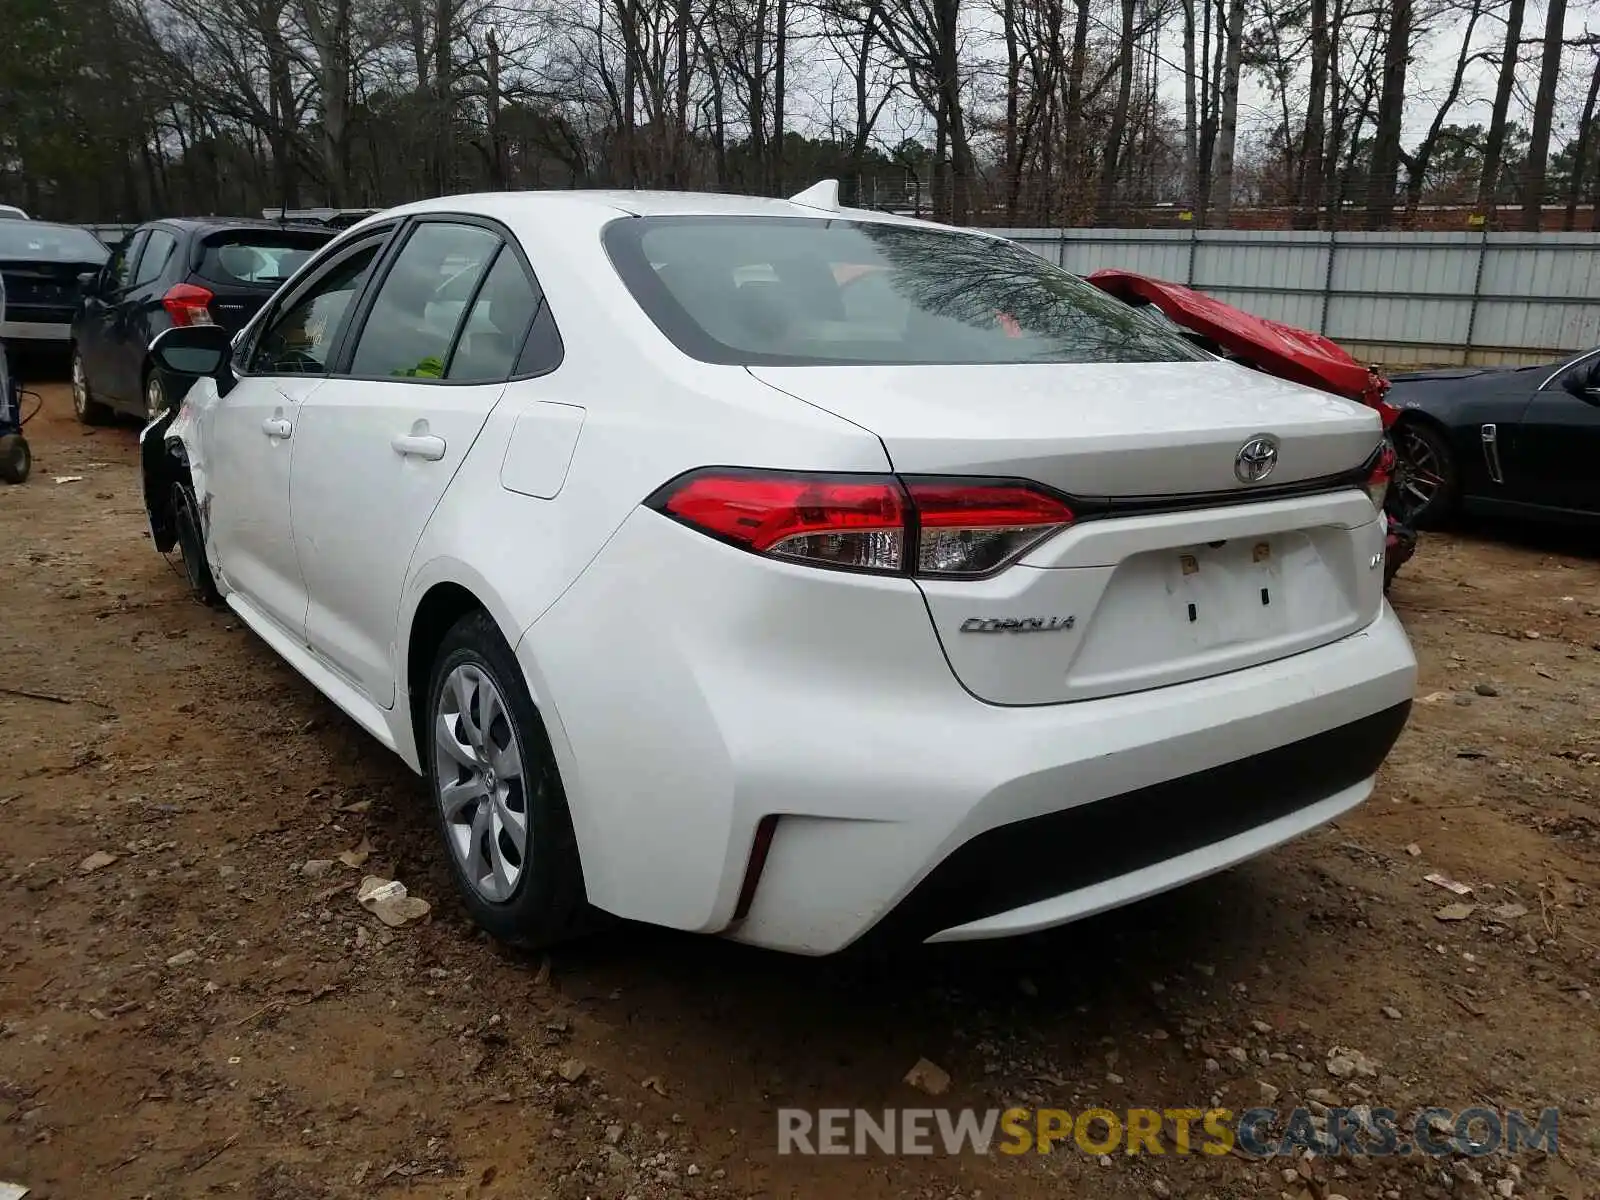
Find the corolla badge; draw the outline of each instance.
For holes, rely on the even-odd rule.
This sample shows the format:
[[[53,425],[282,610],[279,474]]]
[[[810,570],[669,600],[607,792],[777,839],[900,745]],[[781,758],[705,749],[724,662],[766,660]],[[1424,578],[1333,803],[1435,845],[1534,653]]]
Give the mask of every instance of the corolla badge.
[[[1251,438],[1241,447],[1236,456],[1234,471],[1237,479],[1242,483],[1250,484],[1262,482],[1271,474],[1277,465],[1279,454],[1279,441],[1270,434],[1260,434]]]
[[[1003,618],[968,617],[959,628],[961,633],[1026,633],[1063,631],[1072,629],[1076,621],[1075,615],[1064,616]]]

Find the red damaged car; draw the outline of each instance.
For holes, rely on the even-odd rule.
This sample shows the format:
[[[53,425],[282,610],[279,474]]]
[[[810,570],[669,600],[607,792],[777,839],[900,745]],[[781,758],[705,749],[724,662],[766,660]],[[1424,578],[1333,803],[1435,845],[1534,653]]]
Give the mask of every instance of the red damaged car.
[[[1386,432],[1391,429],[1400,412],[1384,400],[1390,382],[1375,368],[1360,362],[1332,341],[1320,335],[1242,311],[1192,289],[1127,271],[1106,268],[1086,276],[1090,283],[1133,306],[1153,308],[1205,350],[1272,375],[1366,404],[1378,410]],[[1399,520],[1391,509],[1388,513],[1388,532],[1384,582],[1386,590],[1400,567],[1415,554],[1416,532]]]

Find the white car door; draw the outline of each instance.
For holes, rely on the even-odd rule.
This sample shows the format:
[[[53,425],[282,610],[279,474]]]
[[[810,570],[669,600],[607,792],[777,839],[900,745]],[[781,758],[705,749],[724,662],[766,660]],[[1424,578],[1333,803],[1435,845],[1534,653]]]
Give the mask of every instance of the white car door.
[[[392,707],[395,689],[394,640],[401,593],[410,558],[430,517],[516,368],[521,349],[539,304],[539,290],[519,255],[494,227],[465,218],[432,215],[415,221],[367,303],[338,371],[309,398],[298,419],[291,505],[298,555],[307,590],[306,639],[311,651],[379,706]],[[461,299],[463,270],[473,276]]]
[[[211,412],[206,447],[210,485],[208,518],[211,539],[224,587],[300,642],[304,636],[305,590],[294,542],[290,501],[291,468],[303,404],[323,383],[333,351],[387,235],[353,243],[289,293],[267,318],[261,332],[243,352],[237,383]]]

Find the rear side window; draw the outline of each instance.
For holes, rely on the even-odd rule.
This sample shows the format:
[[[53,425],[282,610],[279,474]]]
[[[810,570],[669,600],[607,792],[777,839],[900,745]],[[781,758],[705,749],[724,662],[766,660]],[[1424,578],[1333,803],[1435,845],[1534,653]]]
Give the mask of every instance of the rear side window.
[[[444,378],[452,342],[475,292],[502,244],[498,236],[480,226],[428,221],[416,227],[383,280],[357,342],[348,372],[357,378]]]
[[[270,290],[286,281],[335,235],[299,231],[249,230],[210,234],[202,240],[196,274],[216,284],[236,286],[258,286]]]
[[[602,234],[609,256],[635,299],[665,335],[687,354],[704,361],[748,365],[875,364],[1095,363],[1193,361],[1205,357],[1181,337],[1162,329],[1126,305],[1011,243],[956,231],[875,222],[779,217],[619,218]]]
[[[155,229],[150,232],[143,255],[140,259],[134,284],[136,286],[156,281],[160,277],[170,261],[177,244],[176,236],[165,230]]]
[[[516,372],[518,355],[540,302],[539,296],[514,253],[509,248],[501,250],[477,294],[449,364],[446,377],[457,382],[485,382],[505,379]]]

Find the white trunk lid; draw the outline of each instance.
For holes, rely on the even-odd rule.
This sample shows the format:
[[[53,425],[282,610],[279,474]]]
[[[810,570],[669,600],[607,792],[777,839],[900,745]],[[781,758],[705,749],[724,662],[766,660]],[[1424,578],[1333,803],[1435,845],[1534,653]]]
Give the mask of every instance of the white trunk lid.
[[[1368,626],[1381,609],[1384,522],[1359,487],[1248,502],[1249,492],[1347,474],[1370,457],[1381,437],[1381,422],[1373,409],[1224,362],[1166,364],[751,368],[757,378],[879,435],[898,473],[1026,478],[1088,502],[1110,498],[1211,496],[1213,502],[1197,507],[1175,503],[1163,511],[1085,518],[988,580],[920,580],[949,663],[965,687],[984,700],[1006,704],[1050,703],[1119,694],[1241,669],[1331,642]],[[1263,433],[1279,443],[1278,464],[1260,483],[1242,483],[1234,468],[1242,446]]]

